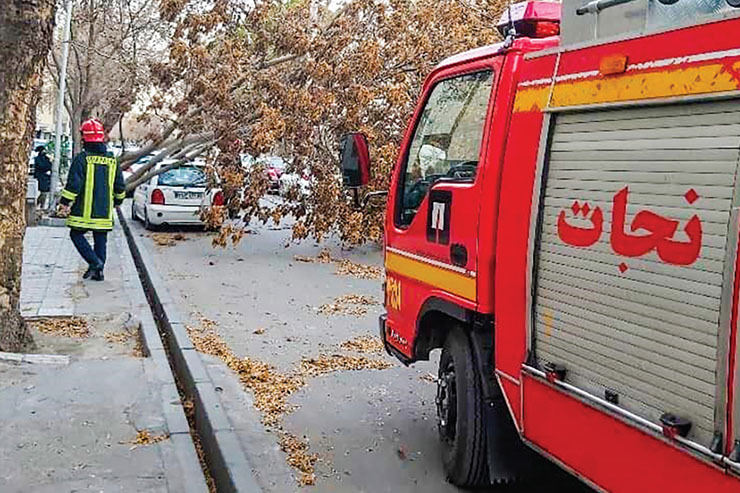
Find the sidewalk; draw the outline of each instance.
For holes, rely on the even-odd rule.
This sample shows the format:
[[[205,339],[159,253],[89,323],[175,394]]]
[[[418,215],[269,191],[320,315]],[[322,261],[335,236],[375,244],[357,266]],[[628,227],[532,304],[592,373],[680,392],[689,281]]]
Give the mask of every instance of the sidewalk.
[[[120,227],[109,235],[105,282],[81,281],[85,266],[69,240],[67,227],[30,227],[26,234],[22,286],[22,314],[27,317],[84,317],[89,323],[89,336],[81,339],[32,330],[38,353],[69,355],[69,364],[21,364],[0,360],[0,471],[0,492],[69,492],[73,491],[150,492],[205,491],[205,484],[177,391],[165,360],[136,356],[138,318],[151,317]]]

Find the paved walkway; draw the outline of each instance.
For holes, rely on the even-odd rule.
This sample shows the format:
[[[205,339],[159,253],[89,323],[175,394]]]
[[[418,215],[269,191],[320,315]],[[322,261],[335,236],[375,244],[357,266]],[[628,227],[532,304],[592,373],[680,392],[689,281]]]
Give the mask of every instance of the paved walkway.
[[[27,229],[24,245],[24,258],[21,297],[21,306],[22,314],[27,317],[38,316],[70,316],[74,314],[75,300],[72,295],[72,289],[80,280],[80,270],[84,268],[84,262],[77,253],[68,237],[69,229],[61,227],[46,227],[40,226]]]
[[[165,359],[136,357],[132,352],[134,341],[110,340],[111,333],[119,333],[137,317],[144,317],[148,309],[122,232],[118,226],[109,236],[105,282],[84,281],[80,278],[86,267],[69,240],[67,227],[30,227],[26,234],[22,286],[22,312],[26,317],[81,316],[89,320],[91,335],[83,340],[33,332],[38,352],[70,355],[70,363],[66,365],[15,363],[0,360],[0,460],[0,492],[158,492],[205,491],[205,484],[176,388]],[[141,431],[163,439],[153,444],[135,443]]]

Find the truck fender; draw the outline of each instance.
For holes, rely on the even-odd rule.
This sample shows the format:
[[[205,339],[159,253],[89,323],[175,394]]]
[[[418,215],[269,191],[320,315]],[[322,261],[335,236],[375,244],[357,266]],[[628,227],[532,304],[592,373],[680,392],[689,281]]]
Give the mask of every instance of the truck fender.
[[[438,297],[430,297],[423,304],[418,314],[416,337],[414,342],[413,361],[422,360],[429,360],[429,354],[431,350],[442,347],[450,326],[450,319],[457,321],[467,326],[472,321],[472,312],[456,304]]]

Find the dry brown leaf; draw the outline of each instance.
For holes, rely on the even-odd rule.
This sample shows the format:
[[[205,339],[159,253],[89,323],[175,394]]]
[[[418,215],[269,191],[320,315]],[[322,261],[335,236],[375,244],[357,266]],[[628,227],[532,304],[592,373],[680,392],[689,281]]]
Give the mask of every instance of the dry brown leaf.
[[[301,262],[308,263],[330,263],[334,261],[328,248],[323,248],[317,256],[313,257],[298,255],[294,255],[294,260]]]
[[[303,486],[315,485],[315,480],[314,465],[318,458],[318,454],[308,454],[309,446],[308,441],[304,438],[302,439],[293,434],[286,431],[282,431],[279,436],[280,447],[287,455],[287,461],[290,466],[298,470],[301,474],[298,480],[299,484]]]
[[[134,445],[134,447],[152,445],[168,439],[170,438],[169,434],[154,435],[148,430],[144,429],[137,432],[137,436],[132,440],[128,442],[121,442]]]
[[[379,267],[363,264],[356,263],[349,260],[340,260],[338,264],[335,274],[339,275],[355,277],[360,279],[375,280],[380,279],[382,275],[382,269]]]
[[[329,249],[325,248],[315,257],[311,257],[298,255],[294,256],[294,260],[306,263],[334,263],[338,266],[335,272],[336,275],[349,276],[362,279],[375,280],[380,279],[382,275],[382,269],[379,267],[358,263],[345,259],[339,259],[332,257]]]
[[[118,332],[109,332],[104,334],[104,337],[108,342],[118,344],[125,344],[132,338],[133,334],[128,331],[122,331]]]
[[[154,233],[150,236],[156,245],[161,246],[171,246],[175,244],[179,241],[184,241],[188,239],[182,234],[180,233],[173,234],[165,233]]]
[[[335,354],[330,355],[322,354],[315,358],[304,358],[301,360],[300,369],[302,375],[312,377],[340,370],[364,370],[369,369],[380,370],[389,368],[393,365],[387,361],[378,359],[372,359],[362,356],[358,357]]]
[[[384,349],[383,344],[378,337],[370,336],[364,335],[366,336],[360,336],[344,342],[339,346],[343,349],[363,353],[382,353]]]
[[[334,302],[321,305],[317,310],[320,313],[326,315],[341,315],[363,316],[368,313],[366,306],[375,305],[379,304],[373,298],[362,295],[350,294],[335,298]]]
[[[136,337],[134,347],[132,351],[132,356],[139,358],[143,358],[147,356],[142,337]]]
[[[57,336],[82,339],[90,336],[90,332],[88,322],[85,318],[77,317],[65,317],[63,318],[41,318],[28,320],[28,323],[37,330],[42,333]]]

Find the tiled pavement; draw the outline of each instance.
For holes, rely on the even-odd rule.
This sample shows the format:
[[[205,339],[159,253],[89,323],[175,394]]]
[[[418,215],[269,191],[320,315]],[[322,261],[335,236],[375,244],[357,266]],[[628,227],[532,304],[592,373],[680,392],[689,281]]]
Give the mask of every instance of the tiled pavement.
[[[79,256],[69,238],[69,230],[65,227],[38,226],[27,229],[24,244],[23,266],[21,296],[21,312],[24,317],[43,316],[70,316],[74,314],[75,302],[71,289],[80,281],[80,275],[84,268],[84,262]]]
[[[75,249],[69,237],[69,230],[65,227],[40,226],[27,228],[24,243],[23,267],[21,293],[21,312],[24,317],[56,317],[119,313],[131,311],[131,300],[127,297],[124,287],[127,283],[138,283],[138,279],[127,279],[123,271],[123,259],[129,252],[119,224],[109,233],[104,282],[83,281],[82,276],[87,266]],[[90,234],[88,240],[93,241]]]

